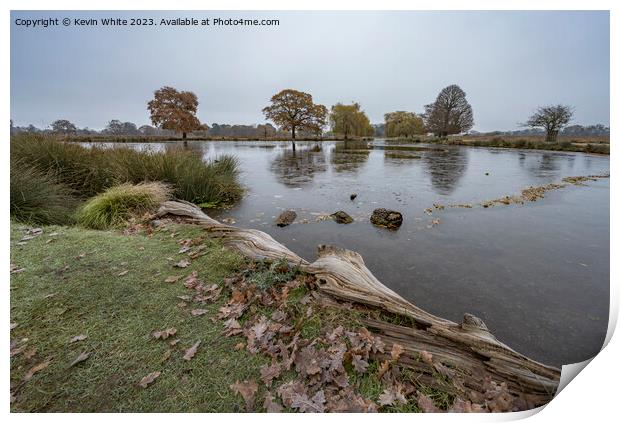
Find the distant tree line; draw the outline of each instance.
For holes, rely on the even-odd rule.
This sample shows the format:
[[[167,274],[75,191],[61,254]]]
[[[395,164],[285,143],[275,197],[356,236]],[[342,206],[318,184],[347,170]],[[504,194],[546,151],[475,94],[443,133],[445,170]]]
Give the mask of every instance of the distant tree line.
[[[600,124],[594,125],[572,125],[564,127],[559,133],[560,135],[569,136],[610,136],[610,127]],[[521,136],[541,136],[546,134],[545,130],[541,128],[527,128],[527,129],[508,131],[492,131],[488,132],[470,131],[470,134],[474,135]]]
[[[395,111],[384,114],[384,123],[372,125],[359,103],[355,102],[349,104],[337,103],[329,109],[324,105],[315,103],[311,94],[291,89],[282,90],[271,97],[270,102],[262,111],[266,119],[273,122],[276,126],[269,123],[254,125],[202,124],[196,116],[199,103],[196,95],[189,91],[179,91],[172,87],[165,86],[155,91],[154,98],[147,103],[152,125],[138,126],[131,122],[125,122],[115,119],[109,121],[104,129],[99,132],[88,128],[79,129],[70,121],[63,119],[55,120],[47,129],[40,129],[30,125],[26,127],[15,127],[11,120],[11,133],[22,132],[46,132],[68,135],[83,135],[102,134],[132,136],[173,136],[180,133],[184,140],[190,132],[200,136],[254,138],[291,137],[294,143],[297,136],[321,138],[329,125],[328,135],[346,139],[358,137],[377,136],[406,138],[429,134],[439,137],[465,133],[481,134],[471,130],[474,124],[473,110],[466,97],[466,93],[457,85],[452,84],[442,89],[433,103],[424,106],[424,113],[419,114],[407,111]],[[610,135],[609,127],[600,124],[587,126],[575,125],[568,126],[575,110],[569,106],[559,104],[539,107],[522,126],[528,128],[519,131],[493,132],[486,134],[507,135],[545,135],[548,142],[556,141],[559,134],[579,136],[592,135]]]

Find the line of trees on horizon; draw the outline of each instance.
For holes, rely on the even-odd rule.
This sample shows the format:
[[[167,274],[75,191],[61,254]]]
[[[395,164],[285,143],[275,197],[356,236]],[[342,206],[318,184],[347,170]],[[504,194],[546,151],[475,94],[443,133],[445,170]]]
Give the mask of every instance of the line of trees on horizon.
[[[311,94],[291,89],[282,90],[271,97],[269,105],[262,109],[265,118],[276,125],[269,123],[253,125],[202,124],[197,117],[198,97],[191,91],[179,91],[172,87],[165,86],[155,91],[154,96],[147,104],[152,125],[143,125],[139,127],[135,124],[114,119],[108,122],[104,130],[98,131],[87,128],[78,129],[76,125],[64,118],[53,122],[48,129],[39,129],[32,125],[25,127],[15,127],[11,119],[11,133],[28,132],[48,132],[67,135],[93,135],[97,134],[131,136],[174,136],[180,133],[185,140],[189,132],[199,136],[263,138],[284,137],[290,135],[293,141],[299,136],[321,139],[329,126],[328,135],[346,139],[373,136],[400,137],[404,138],[430,134],[441,138],[457,134],[482,134],[472,130],[474,123],[473,110],[466,97],[466,93],[457,85],[453,84],[442,89],[433,103],[424,106],[424,113],[401,111],[388,112],[384,116],[384,123],[372,125],[359,103],[355,102],[349,104],[337,103],[330,108],[314,102]],[[556,142],[558,134],[573,135],[610,135],[609,127],[600,124],[587,126],[575,125],[567,126],[574,114],[574,108],[564,105],[552,105],[538,108],[526,122],[518,125],[529,129],[504,132],[495,131],[487,134],[508,135],[545,135],[548,142]]]

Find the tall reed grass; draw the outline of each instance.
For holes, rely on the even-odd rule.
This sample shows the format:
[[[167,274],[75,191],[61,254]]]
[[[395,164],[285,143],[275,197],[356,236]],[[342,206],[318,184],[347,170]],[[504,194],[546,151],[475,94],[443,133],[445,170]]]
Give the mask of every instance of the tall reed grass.
[[[30,164],[40,170],[54,172],[60,181],[75,191],[77,195],[84,198],[91,197],[113,186],[127,182],[135,183],[159,181],[169,184],[175,197],[198,204],[205,203],[215,204],[230,203],[240,199],[243,191],[238,181],[238,161],[232,156],[223,156],[208,162],[203,161],[202,157],[195,152],[181,148],[171,148],[161,152],[139,151],[124,147],[106,148],[94,146],[88,148],[36,134],[22,134],[11,137],[11,162],[21,162]]]
[[[64,184],[58,181],[57,175],[50,171],[44,172],[22,161],[11,162],[10,171],[10,214],[12,219],[19,222],[42,225],[57,224],[67,224],[72,222],[72,214],[79,201],[74,196],[74,191]]]

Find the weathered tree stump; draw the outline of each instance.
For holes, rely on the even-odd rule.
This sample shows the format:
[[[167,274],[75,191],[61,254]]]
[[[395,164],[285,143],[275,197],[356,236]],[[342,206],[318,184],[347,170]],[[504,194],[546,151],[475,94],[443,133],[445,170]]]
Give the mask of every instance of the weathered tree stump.
[[[551,400],[557,389],[560,377],[560,369],[537,362],[513,350],[495,338],[481,319],[469,314],[464,315],[462,323],[457,323],[432,315],[407,301],[377,280],[367,267],[359,253],[332,246],[319,246],[317,261],[309,263],[276,241],[266,233],[256,230],[238,228],[223,224],[208,216],[191,203],[169,201],[162,204],[157,216],[169,214],[186,217],[191,221],[202,225],[213,236],[250,258],[256,260],[275,260],[284,258],[291,264],[300,265],[303,270],[315,276],[320,301],[335,306],[345,303],[378,312],[379,317],[366,318],[362,321],[369,329],[378,332],[389,348],[396,342],[405,349],[399,363],[419,373],[422,381],[432,387],[439,383],[434,376],[439,368],[451,383],[441,383],[441,388],[474,401],[484,395],[486,381],[491,380],[497,383],[505,383],[509,393],[521,404],[520,409],[531,408],[545,404]],[[387,316],[404,316],[411,321],[411,325],[396,325],[388,322]],[[420,358],[424,352],[433,354],[434,360],[431,365]],[[378,313],[367,313],[374,316]]]

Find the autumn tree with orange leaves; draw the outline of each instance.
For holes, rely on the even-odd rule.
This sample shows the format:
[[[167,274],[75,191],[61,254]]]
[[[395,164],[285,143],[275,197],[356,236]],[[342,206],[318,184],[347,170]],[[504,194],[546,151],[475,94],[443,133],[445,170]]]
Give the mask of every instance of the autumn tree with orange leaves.
[[[272,121],[283,130],[291,130],[291,134],[293,141],[293,149],[295,145],[294,142],[297,130],[304,130],[317,133],[326,125],[326,121],[328,110],[324,105],[314,104],[311,94],[290,89],[286,89],[274,95],[271,99],[271,105],[264,108],[263,112],[266,118]]]
[[[183,140],[187,138],[187,132],[202,129],[200,122],[196,116],[198,104],[197,96],[193,92],[187,91],[178,91],[172,87],[166,86],[154,92],[154,99],[148,102],[148,109],[151,115],[151,120],[154,125],[163,129],[171,130],[182,133]]]

